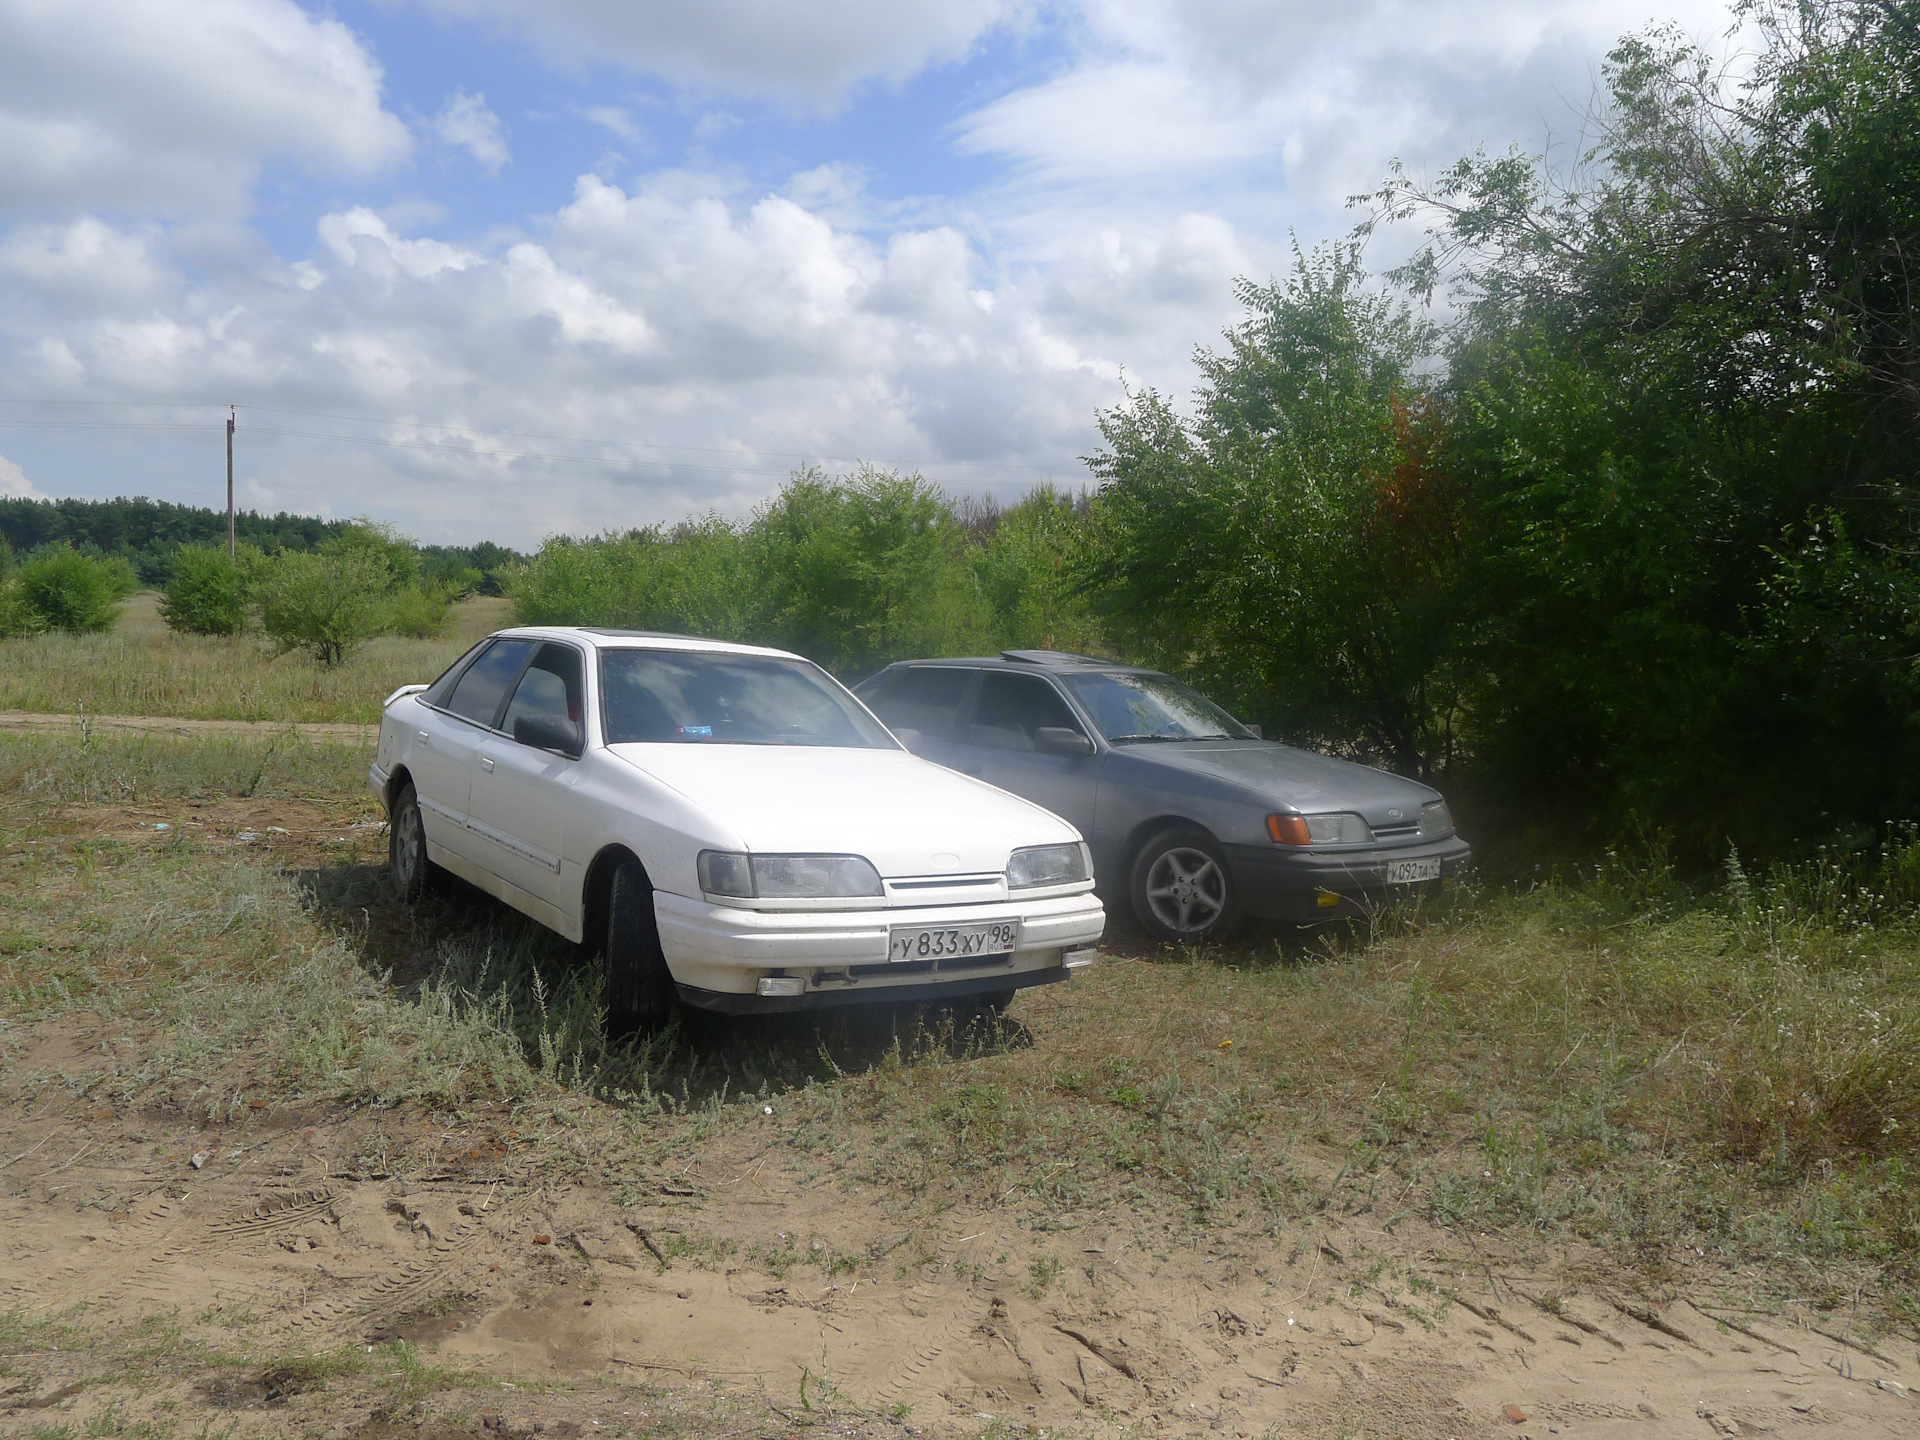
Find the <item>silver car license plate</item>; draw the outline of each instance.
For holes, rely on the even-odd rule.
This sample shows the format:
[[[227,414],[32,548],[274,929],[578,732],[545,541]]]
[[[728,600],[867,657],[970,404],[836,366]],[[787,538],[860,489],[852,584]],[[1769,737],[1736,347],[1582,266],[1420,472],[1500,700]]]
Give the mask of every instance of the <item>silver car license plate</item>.
[[[1387,863],[1386,878],[1388,884],[1408,884],[1439,879],[1441,872],[1441,863],[1438,857],[1391,861]]]
[[[1017,920],[942,926],[897,926],[890,929],[890,962],[961,958],[1008,953],[1014,950],[1019,926]]]

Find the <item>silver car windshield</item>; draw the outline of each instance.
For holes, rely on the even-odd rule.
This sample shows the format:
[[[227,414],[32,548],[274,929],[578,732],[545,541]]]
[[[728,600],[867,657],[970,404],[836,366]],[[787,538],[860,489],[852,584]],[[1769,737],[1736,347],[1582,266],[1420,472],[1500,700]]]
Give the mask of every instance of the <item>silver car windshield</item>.
[[[806,662],[735,654],[607,648],[601,652],[601,709],[606,743],[744,744],[898,749],[897,742],[818,668]]]
[[[1097,673],[1067,676],[1067,684],[1109,742],[1116,744],[1215,739],[1251,739],[1252,734],[1216,705],[1185,684],[1164,675]]]

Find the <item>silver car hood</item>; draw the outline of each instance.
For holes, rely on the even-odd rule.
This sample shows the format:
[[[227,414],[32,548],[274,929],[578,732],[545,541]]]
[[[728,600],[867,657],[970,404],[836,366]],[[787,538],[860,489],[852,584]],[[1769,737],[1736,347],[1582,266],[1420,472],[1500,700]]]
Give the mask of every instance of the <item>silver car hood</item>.
[[[1420,782],[1351,762],[1267,741],[1201,741],[1115,745],[1108,763],[1112,777],[1129,784],[1153,786],[1152,772],[1177,772],[1164,782],[1184,790],[1197,783],[1220,798],[1235,798],[1309,813],[1338,811],[1358,813],[1374,827],[1418,821],[1421,805],[1441,798],[1438,792]]]

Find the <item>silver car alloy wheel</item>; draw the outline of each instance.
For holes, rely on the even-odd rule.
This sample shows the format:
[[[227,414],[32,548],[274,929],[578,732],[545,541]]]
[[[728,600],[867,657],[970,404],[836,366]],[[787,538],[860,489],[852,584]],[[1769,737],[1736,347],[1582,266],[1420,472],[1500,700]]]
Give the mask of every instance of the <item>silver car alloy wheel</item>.
[[[1156,919],[1169,930],[1184,935],[1197,935],[1212,927],[1221,917],[1227,905],[1227,880],[1217,861],[1202,850],[1182,847],[1170,849],[1155,859],[1146,877],[1145,894]]]

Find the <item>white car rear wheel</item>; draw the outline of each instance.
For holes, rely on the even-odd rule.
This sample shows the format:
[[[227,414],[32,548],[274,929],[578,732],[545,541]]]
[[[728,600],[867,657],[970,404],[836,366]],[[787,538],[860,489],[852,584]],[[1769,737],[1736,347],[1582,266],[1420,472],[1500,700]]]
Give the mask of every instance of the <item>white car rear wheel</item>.
[[[392,804],[389,827],[389,873],[397,895],[405,904],[418,900],[432,882],[438,869],[428,856],[424,824],[415,789],[411,783],[404,784]]]

